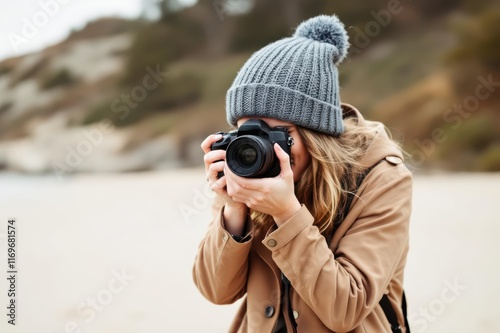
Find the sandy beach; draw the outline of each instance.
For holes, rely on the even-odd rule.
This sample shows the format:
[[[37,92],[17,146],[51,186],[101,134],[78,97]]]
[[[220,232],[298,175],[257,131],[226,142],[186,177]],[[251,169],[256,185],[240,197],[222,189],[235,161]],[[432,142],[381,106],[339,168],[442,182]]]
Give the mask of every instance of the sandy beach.
[[[212,332],[225,332],[238,305],[216,306],[206,301],[195,288],[191,276],[191,269],[198,244],[205,232],[209,219],[210,192],[206,188],[202,169],[190,169],[147,173],[82,175],[67,177],[61,182],[53,175],[39,176],[0,174],[0,258],[2,270],[0,286],[1,332],[50,333]],[[500,332],[496,303],[500,296],[499,243],[497,239],[500,231],[499,202],[500,174],[437,174],[415,176],[413,212],[411,226],[411,249],[406,270],[406,286],[412,332]],[[6,233],[8,218],[15,218],[17,225],[17,292],[16,327],[7,324],[7,250]]]

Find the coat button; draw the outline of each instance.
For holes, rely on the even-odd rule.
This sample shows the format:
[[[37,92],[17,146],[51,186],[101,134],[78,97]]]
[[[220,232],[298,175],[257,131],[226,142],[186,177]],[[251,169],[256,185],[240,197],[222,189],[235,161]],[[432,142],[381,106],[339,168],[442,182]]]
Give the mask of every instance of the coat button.
[[[276,240],[272,239],[271,239],[267,241],[268,246],[273,247],[275,247],[277,244]]]
[[[265,311],[265,315],[267,318],[271,318],[274,314],[275,310],[273,306],[270,305],[266,307]]]
[[[293,311],[293,315],[294,319],[296,319],[300,316],[299,315],[298,311],[294,310]]]
[[[228,239],[228,235],[226,234],[224,234],[222,238],[225,243]]]
[[[390,163],[394,165],[398,165],[402,163],[402,159],[396,156],[387,156],[385,159]]]

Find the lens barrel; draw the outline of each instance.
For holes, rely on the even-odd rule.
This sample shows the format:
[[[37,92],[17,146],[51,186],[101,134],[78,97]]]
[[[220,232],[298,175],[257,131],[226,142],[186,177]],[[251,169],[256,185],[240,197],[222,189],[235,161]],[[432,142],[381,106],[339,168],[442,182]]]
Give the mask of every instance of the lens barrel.
[[[277,158],[274,152],[273,145],[267,139],[252,135],[243,135],[233,140],[228,146],[226,154],[226,162],[228,166],[236,175],[249,178],[258,178],[267,174],[270,169],[274,166],[277,161]]]

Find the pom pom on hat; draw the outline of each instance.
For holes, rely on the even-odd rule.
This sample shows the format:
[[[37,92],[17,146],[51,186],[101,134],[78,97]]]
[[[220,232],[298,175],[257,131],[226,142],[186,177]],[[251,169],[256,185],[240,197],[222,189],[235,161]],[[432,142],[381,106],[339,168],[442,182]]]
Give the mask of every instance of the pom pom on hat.
[[[334,56],[334,63],[338,64],[345,59],[349,45],[348,40],[348,36],[343,23],[335,15],[329,16],[325,15],[321,15],[309,19],[301,23],[297,28],[293,37],[303,37],[330,44],[336,47],[338,52]]]

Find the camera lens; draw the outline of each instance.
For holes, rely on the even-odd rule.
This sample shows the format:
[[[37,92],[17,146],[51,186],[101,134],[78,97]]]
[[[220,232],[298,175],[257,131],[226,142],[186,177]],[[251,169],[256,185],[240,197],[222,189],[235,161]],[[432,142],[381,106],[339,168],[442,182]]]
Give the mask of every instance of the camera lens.
[[[246,146],[239,148],[237,152],[238,156],[237,157],[238,161],[241,161],[241,164],[250,167],[255,164],[255,163],[257,159],[257,151],[250,145],[246,145]]]
[[[254,178],[261,177],[265,174],[269,176],[268,172],[277,161],[272,144],[268,141],[260,137],[251,135],[245,135],[237,138],[232,141],[227,148],[226,161],[229,167],[235,174],[243,177]]]

